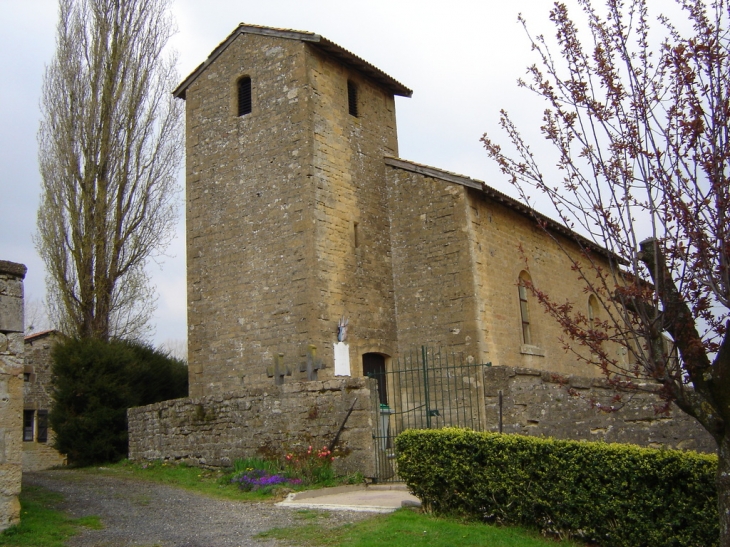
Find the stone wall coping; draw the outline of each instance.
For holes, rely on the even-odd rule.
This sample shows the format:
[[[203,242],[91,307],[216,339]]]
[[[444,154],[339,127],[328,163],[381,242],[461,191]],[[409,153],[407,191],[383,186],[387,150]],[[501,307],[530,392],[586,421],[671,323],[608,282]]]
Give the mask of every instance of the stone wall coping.
[[[54,335],[58,335],[63,336],[63,335],[60,331],[54,329],[42,331],[35,332],[25,336],[24,339],[25,343],[32,343],[38,339],[43,338]]]
[[[540,376],[542,382],[546,383],[563,384],[576,389],[586,389],[595,388],[608,389],[620,391],[637,391],[642,392],[655,393],[661,390],[661,385],[647,380],[633,382],[631,389],[611,384],[605,377],[595,377],[576,375],[563,375],[542,370],[522,367],[513,367],[500,365],[490,367],[488,370],[495,371],[503,371],[509,376]]]
[[[27,271],[27,267],[22,264],[4,260],[0,260],[0,274],[6,274],[15,276],[24,279]]]
[[[355,377],[346,377],[348,378],[294,382],[279,385],[273,385],[244,387],[233,391],[198,397],[187,397],[163,401],[144,406],[129,408],[127,413],[134,415],[145,412],[152,409],[156,410],[173,407],[177,404],[197,404],[204,405],[212,403],[220,404],[229,400],[242,398],[261,397],[279,397],[309,391],[338,391],[363,388],[369,378]]]

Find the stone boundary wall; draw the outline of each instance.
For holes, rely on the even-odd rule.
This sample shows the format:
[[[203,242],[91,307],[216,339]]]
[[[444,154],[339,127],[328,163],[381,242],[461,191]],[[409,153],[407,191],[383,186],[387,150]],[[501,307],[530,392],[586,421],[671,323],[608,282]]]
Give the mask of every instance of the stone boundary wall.
[[[194,398],[177,399],[130,409],[128,413],[129,435],[129,459],[134,461],[147,460],[176,460],[204,466],[230,466],[236,459],[255,456],[280,457],[289,452],[306,450],[309,445],[319,449],[333,440],[353,402],[353,408],[335,448],[335,468],[339,473],[360,472],[365,476],[374,476],[373,430],[378,406],[376,382],[368,378],[344,378],[244,388],[237,392]]]
[[[488,430],[497,432],[499,421],[499,391],[502,390],[502,414],[503,432],[564,439],[630,443],[656,448],[692,449],[701,452],[716,452],[716,445],[712,437],[693,419],[673,405],[667,415],[656,411],[664,405],[657,395],[658,385],[644,384],[639,392],[620,392],[622,401],[618,403],[613,400],[617,393],[604,379],[575,376],[561,376],[548,372],[531,369],[507,367],[486,367],[485,372],[485,404]],[[624,406],[616,412],[602,412],[597,405],[608,408],[616,404]]]
[[[20,506],[18,498],[21,488],[22,468],[24,347],[23,282],[27,269],[24,265],[0,260],[0,531],[20,522]]]

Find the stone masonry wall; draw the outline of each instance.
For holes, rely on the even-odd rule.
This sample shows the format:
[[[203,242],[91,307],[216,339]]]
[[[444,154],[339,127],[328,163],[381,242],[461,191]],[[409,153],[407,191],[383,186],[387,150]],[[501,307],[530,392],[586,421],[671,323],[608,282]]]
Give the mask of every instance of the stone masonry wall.
[[[349,319],[348,339],[353,376],[362,375],[361,354],[372,352],[393,356],[396,336],[393,294],[393,277],[390,260],[390,231],[383,155],[398,155],[394,96],[353,69],[310,47],[307,59],[309,80],[312,88],[313,152],[313,182],[315,186],[314,217],[314,250],[309,298],[313,340],[322,350],[321,355],[326,362],[332,362],[337,323],[342,314]],[[348,80],[357,87],[357,116],[350,115],[348,108]],[[331,367],[320,372],[320,379],[333,375]]]
[[[20,505],[18,499],[21,487],[22,467],[23,389],[23,356],[24,352],[23,333],[24,328],[23,305],[23,280],[27,270],[24,265],[0,260],[0,531],[18,523],[20,519]]]
[[[568,300],[575,303],[576,310],[588,315],[588,295],[584,290],[586,285],[571,268],[571,261],[557,243],[541,230],[532,218],[499,202],[473,186],[481,183],[455,174],[397,159],[386,159],[391,231],[392,258],[399,354],[423,344],[444,347],[464,354],[475,362],[547,370],[562,374],[599,375],[600,371],[564,351],[560,324],[546,314],[535,298],[528,292],[531,344],[524,344],[517,286],[520,272],[528,269],[533,282],[558,302]],[[570,252],[576,245],[564,239],[561,245]]]
[[[311,343],[327,367],[319,371],[317,380],[332,377],[333,348],[339,319],[344,313],[350,320],[349,342],[353,364],[366,352],[392,354],[396,336],[383,156],[398,154],[393,93],[304,42],[280,37],[244,34],[237,36],[186,90],[188,330],[191,397],[271,383],[267,370],[280,352],[293,381],[307,379],[299,367]],[[236,83],[241,76],[251,77],[252,113],[237,116]],[[358,117],[348,114],[348,79],[357,85]]]
[[[397,314],[399,353],[404,354],[424,344],[439,347],[448,347],[450,351],[462,352],[477,362],[484,362],[485,351],[479,347],[483,344],[481,331],[477,326],[477,304],[471,250],[466,236],[467,220],[465,210],[467,206],[466,189],[460,185],[400,169],[387,168],[388,192],[390,203],[392,256],[395,297]]]
[[[486,367],[485,375],[486,424],[489,431],[499,431],[499,390],[503,393],[503,432],[563,439],[630,443],[656,448],[692,449],[702,452],[713,452],[717,449],[714,440],[695,420],[672,405],[668,414],[656,413],[664,404],[657,395],[657,386],[648,384],[643,386],[641,391],[620,393],[622,402],[613,401],[616,391],[607,385],[605,379],[576,376],[563,376],[540,370],[508,367]],[[599,404],[606,408],[619,404],[623,407],[615,412],[604,412],[598,409]]]
[[[544,291],[556,302],[572,301],[576,310],[587,316],[589,293],[585,292],[586,285],[571,268],[571,262],[562,249],[536,225],[534,219],[513,210],[479,192],[469,190],[469,234],[472,239],[476,266],[477,292],[480,304],[480,315],[487,351],[484,362],[490,362],[494,365],[548,370],[562,374],[578,374],[584,376],[600,376],[599,368],[580,361],[571,354],[565,352],[561,339],[564,335],[558,322],[546,314],[539,302],[527,290],[532,345],[525,345],[522,338],[520,309],[518,291],[518,281],[521,271],[528,270],[534,285]],[[562,243],[565,249],[576,249],[575,259],[580,261],[575,244],[563,239]],[[593,258],[599,262],[602,258],[597,255]]]
[[[266,367],[280,351],[288,358],[299,354],[303,339],[309,338],[307,322],[302,320],[307,305],[306,290],[310,268],[305,258],[311,256],[312,224],[311,218],[312,190],[301,185],[311,177],[312,134],[308,108],[310,92],[307,81],[304,44],[299,41],[247,34],[238,36],[186,91],[186,195],[188,303],[188,350],[191,397],[236,390],[241,386],[266,381]],[[243,76],[251,77],[252,113],[238,117],[236,99],[237,80]]]
[[[342,473],[358,471],[367,477],[374,474],[373,449],[373,430],[378,397],[374,380],[366,378],[348,378],[334,380],[287,383],[277,386],[243,388],[240,392],[167,401],[129,410],[129,458],[136,461],[167,459],[187,461],[196,465],[229,466],[238,458],[257,456],[280,457],[287,452],[330,445],[354,401],[354,408],[345,425],[335,449],[335,469]]]
[[[47,437],[45,441],[39,440],[39,411],[49,411],[52,403],[51,392],[51,369],[52,361],[51,352],[60,335],[56,330],[29,335],[25,339],[24,369],[27,379],[24,383],[24,410],[32,410],[35,414],[35,423],[34,440],[30,442],[23,442],[23,471],[27,472],[41,470],[65,464],[66,458],[52,447],[54,440],[54,433],[49,427],[47,431]]]

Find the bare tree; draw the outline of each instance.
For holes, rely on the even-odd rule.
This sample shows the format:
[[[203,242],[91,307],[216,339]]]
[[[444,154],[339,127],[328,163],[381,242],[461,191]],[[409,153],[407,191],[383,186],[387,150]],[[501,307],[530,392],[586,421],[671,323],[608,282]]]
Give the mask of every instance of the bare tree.
[[[159,349],[171,357],[180,360],[187,364],[188,360],[187,355],[188,351],[187,344],[187,339],[169,338],[162,342]]]
[[[529,82],[520,82],[547,102],[540,131],[557,152],[558,177],[552,178],[542,171],[536,157],[504,110],[500,122],[516,152],[507,154],[487,135],[482,138],[487,150],[529,203],[529,188],[537,188],[551,200],[561,221],[615,254],[607,266],[576,240],[583,253],[573,261],[576,273],[601,305],[602,320],[596,324],[571,302],[557,302],[534,285],[532,290],[568,335],[566,343],[591,349],[576,354],[601,367],[612,382],[626,386],[637,378],[651,377],[661,384],[663,396],[697,419],[716,440],[719,452],[718,484],[721,546],[730,546],[730,335],[727,327],[730,296],[730,7],[727,0],[676,0],[684,19],[657,18],[658,36],[651,31],[648,0],[606,0],[607,15],[601,16],[590,0],[578,0],[588,21],[587,43],[563,4],[556,4],[551,13],[560,52],[555,58],[543,38],[528,35],[541,63],[528,69]],[[624,347],[634,358],[624,363],[607,349],[613,343]]]
[[[25,334],[27,335],[38,332],[53,329],[48,316],[47,310],[43,300],[26,294],[24,301],[24,314]]]
[[[42,196],[38,214],[36,246],[46,265],[49,308],[54,321],[63,332],[83,338],[136,337],[141,336],[156,302],[144,267],[148,259],[165,248],[172,236],[177,211],[178,193],[176,177],[182,156],[182,110],[169,93],[177,80],[174,56],[166,56],[164,49],[173,31],[168,0],[60,0],[56,56],[45,72],[42,95],[43,120],[39,132],[39,159],[42,182]]]

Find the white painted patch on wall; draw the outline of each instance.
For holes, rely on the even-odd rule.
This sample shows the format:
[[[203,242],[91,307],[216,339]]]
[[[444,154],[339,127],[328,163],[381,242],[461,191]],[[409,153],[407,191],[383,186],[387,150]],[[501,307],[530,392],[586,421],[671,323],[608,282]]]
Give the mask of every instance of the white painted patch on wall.
[[[342,342],[338,342],[334,344],[334,358],[335,376],[351,376],[349,349],[349,344]]]

